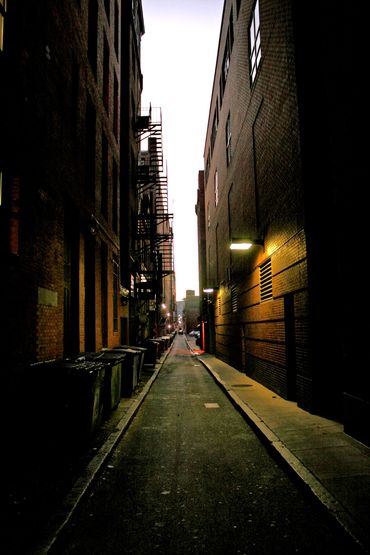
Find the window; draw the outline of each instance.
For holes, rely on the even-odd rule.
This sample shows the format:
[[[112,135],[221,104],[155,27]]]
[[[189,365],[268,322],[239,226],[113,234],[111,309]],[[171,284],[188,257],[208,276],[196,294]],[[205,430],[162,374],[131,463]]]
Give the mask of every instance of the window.
[[[230,65],[230,58],[234,40],[233,19],[233,10],[231,9],[229,24],[226,40],[225,48],[222,66],[221,70],[220,85],[220,105],[222,102],[223,96],[225,88]]]
[[[250,77],[252,84],[256,77],[258,67],[260,63],[261,57],[260,30],[259,0],[256,0],[256,3],[254,9],[249,31],[250,47]]]
[[[4,32],[5,20],[5,16],[7,9],[7,0],[0,0],[0,51],[2,51],[4,46]]]
[[[104,0],[104,5],[107,18],[109,24],[110,18],[110,0]]]
[[[101,319],[102,341],[103,347],[108,347],[108,249],[106,243],[102,240],[101,247],[101,312]]]
[[[112,267],[113,275],[113,328],[113,332],[118,332],[118,304],[119,282],[119,269],[118,262],[115,256],[113,259],[113,269]]]
[[[205,176],[205,185],[207,186],[208,179],[209,175],[210,165],[210,154],[208,150],[207,161],[206,159]]]
[[[114,89],[113,110],[113,131],[116,138],[117,139],[118,139],[118,135],[119,109],[119,103],[118,80],[116,75],[114,75]]]
[[[109,155],[108,142],[106,137],[103,132],[102,141],[102,152],[101,175],[101,211],[103,215],[107,220],[108,216],[108,190],[109,182],[108,184],[109,166]]]
[[[87,100],[86,111],[86,126],[85,131],[86,135],[85,154],[85,182],[86,190],[94,199],[95,193],[95,177],[96,133],[96,115],[95,108],[89,95]]]
[[[219,200],[219,190],[218,177],[218,173],[217,169],[216,169],[214,177],[214,190],[215,206],[217,207]]]
[[[269,300],[273,298],[272,287],[272,272],[271,260],[270,258],[260,266],[260,298],[261,302]]]
[[[76,59],[73,54],[72,61],[72,73],[71,80],[72,78],[71,91],[71,108],[72,108],[71,112],[72,126],[75,137],[77,137],[78,124],[79,112],[79,79],[80,81],[79,74],[79,67],[78,63]]]
[[[216,137],[218,127],[219,117],[218,105],[218,101],[216,98],[216,105],[215,110],[212,127],[211,138],[211,149],[213,153],[213,151],[214,145]]]
[[[234,37],[233,18],[233,8],[231,8],[229,23],[229,30],[228,32],[229,36],[230,48],[230,52],[231,52],[233,47],[234,41]]]
[[[227,166],[230,164],[231,160],[231,129],[230,114],[229,112],[226,124],[225,132],[226,146],[226,156]]]
[[[207,226],[209,230],[211,222],[210,211],[210,204],[208,201],[207,208]]]
[[[7,178],[5,174],[0,169],[0,246],[1,250],[16,256],[19,254],[19,229],[20,207],[20,181],[19,177]]]
[[[109,99],[110,81],[110,77],[109,72],[110,74],[109,61],[110,57],[109,52],[109,47],[108,42],[106,37],[104,35],[104,41],[103,64],[103,102],[106,110],[109,115]]]
[[[117,163],[115,159],[113,159],[113,164],[112,181],[113,179],[112,188],[112,227],[114,232],[117,233],[118,231],[118,168]]]
[[[97,68],[97,36],[98,14],[98,9],[97,0],[90,0],[89,4],[88,21],[88,55],[89,61],[94,75],[96,78]]]
[[[118,59],[119,47],[119,8],[116,0],[114,6],[114,46],[117,57]]]

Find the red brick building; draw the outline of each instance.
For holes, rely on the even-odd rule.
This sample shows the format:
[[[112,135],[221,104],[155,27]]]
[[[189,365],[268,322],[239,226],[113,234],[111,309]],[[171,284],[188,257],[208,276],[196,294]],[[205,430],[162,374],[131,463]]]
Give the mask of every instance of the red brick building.
[[[354,261],[360,261],[360,243],[350,238],[352,231],[364,235],[363,200],[356,184],[366,173],[359,149],[359,108],[353,100],[363,98],[361,78],[354,84],[342,78],[349,63],[354,70],[361,67],[361,48],[353,53],[356,15],[340,2],[328,2],[313,14],[314,6],[292,0],[225,0],[205,144],[205,180],[204,193],[206,240],[202,255],[206,260],[206,276],[201,287],[217,287],[214,297],[216,355],[287,398],[295,400],[304,408],[344,419],[348,430],[358,427],[356,413],[367,414],[369,393],[364,387],[363,367],[370,362],[364,334],[358,327],[362,312],[370,306],[367,299],[359,307],[350,284]],[[248,251],[229,250],[233,238],[253,241]],[[368,430],[360,430],[359,435],[368,439]],[[352,184],[357,195],[347,195]],[[349,41],[341,40],[345,28]]]
[[[89,0],[78,2],[66,0],[62,2],[1,2],[2,31],[0,57],[1,96],[0,117],[1,124],[0,167],[1,191],[0,211],[1,271],[1,363],[4,376],[32,362],[58,358],[73,353],[111,347],[121,342],[121,321],[124,305],[120,300],[120,275],[129,276],[128,263],[132,229],[124,223],[138,208],[132,193],[138,154],[136,131],[136,117],[140,110],[142,79],[140,68],[140,40],[144,29],[141,0],[131,3],[129,8],[118,0]],[[121,173],[121,158],[126,168]],[[128,246],[121,253],[120,244]]]

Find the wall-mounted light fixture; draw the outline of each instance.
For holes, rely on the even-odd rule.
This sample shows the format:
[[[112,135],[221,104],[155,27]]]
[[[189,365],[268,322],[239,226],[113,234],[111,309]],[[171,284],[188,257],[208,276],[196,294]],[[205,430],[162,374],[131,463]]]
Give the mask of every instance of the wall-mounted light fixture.
[[[213,293],[215,289],[210,287],[211,288],[205,288],[204,287],[203,292],[209,294]]]
[[[230,249],[233,250],[246,250],[250,249],[253,245],[263,246],[263,240],[259,240],[259,239],[255,240],[243,239],[232,239],[230,245]]]

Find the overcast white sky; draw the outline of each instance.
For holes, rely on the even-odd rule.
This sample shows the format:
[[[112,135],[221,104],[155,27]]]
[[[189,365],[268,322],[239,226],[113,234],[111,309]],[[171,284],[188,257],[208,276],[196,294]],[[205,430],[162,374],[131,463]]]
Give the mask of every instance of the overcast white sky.
[[[198,171],[204,168],[203,153],[213,81],[223,6],[223,0],[142,0],[144,16],[145,33],[142,39],[141,63],[144,80],[144,88],[142,98],[142,106],[162,107],[162,120],[164,157],[168,165],[169,202],[170,211],[174,213],[174,241],[177,300],[183,300],[187,289],[192,289],[199,294],[197,236],[197,224],[195,212],[196,196],[198,181]]]

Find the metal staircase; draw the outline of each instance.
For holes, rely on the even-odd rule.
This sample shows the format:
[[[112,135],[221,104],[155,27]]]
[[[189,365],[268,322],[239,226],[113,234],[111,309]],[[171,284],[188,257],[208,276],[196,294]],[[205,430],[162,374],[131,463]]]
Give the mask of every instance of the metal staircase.
[[[173,246],[173,214],[169,213],[168,200],[168,186],[167,173],[164,167],[163,154],[162,127],[162,117],[160,109],[154,109],[150,108],[138,117],[137,134],[141,149],[137,174],[138,214],[137,219],[136,258],[139,264],[141,277],[140,289],[147,289],[145,283],[159,282],[163,277],[174,273]],[[159,292],[161,286],[157,283]]]

